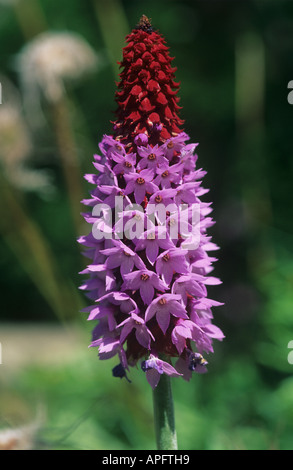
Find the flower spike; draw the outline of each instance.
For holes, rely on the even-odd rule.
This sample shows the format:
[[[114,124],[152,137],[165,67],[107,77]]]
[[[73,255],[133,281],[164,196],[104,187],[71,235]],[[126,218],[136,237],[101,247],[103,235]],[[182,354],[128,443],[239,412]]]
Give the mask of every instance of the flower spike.
[[[129,380],[126,371],[139,362],[151,387],[156,388],[162,375],[189,379],[193,373],[206,373],[208,361],[202,356],[213,352],[213,341],[225,338],[222,331],[213,324],[212,308],[221,304],[208,298],[207,286],[220,284],[220,280],[210,275],[215,258],[209,252],[219,249],[207,234],[209,227],[213,225],[211,204],[200,200],[207,191],[202,186],[201,179],[206,173],[197,167],[196,143],[188,143],[189,137],[182,128],[183,122],[179,116],[178,85],[164,38],[153,27],[145,14],[126,39],[127,44],[123,50],[120,78],[116,94],[117,109],[112,135],[104,135],[99,147],[100,154],[94,156],[94,173],[84,177],[94,186],[89,198],[82,201],[90,210],[83,215],[92,228],[92,232],[78,240],[86,249],[85,254],[91,262],[82,273],[90,276],[81,288],[86,291],[93,304],[83,310],[89,313],[88,319],[98,321],[93,333],[92,347],[98,347],[100,359],[104,360],[118,355],[119,363],[113,370],[113,376]]]

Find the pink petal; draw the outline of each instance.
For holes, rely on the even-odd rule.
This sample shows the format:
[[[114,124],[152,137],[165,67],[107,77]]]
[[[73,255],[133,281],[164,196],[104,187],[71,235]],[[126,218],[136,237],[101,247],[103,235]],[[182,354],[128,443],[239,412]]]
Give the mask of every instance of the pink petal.
[[[135,333],[137,341],[144,347],[147,349],[149,349],[150,345],[150,337],[145,326],[140,327],[136,328],[136,333]]]
[[[136,184],[134,190],[134,192],[135,200],[137,204],[141,204],[143,201],[145,197],[145,187],[144,183],[143,185]]]
[[[158,244],[157,244],[156,240],[154,240],[148,243],[147,242],[146,251],[146,255],[150,263],[153,264],[156,260],[158,256],[159,250]]]
[[[165,334],[167,330],[170,323],[170,313],[165,309],[160,309],[157,311],[156,318],[160,327],[164,334]]]
[[[155,369],[151,369],[146,371],[146,377],[149,384],[151,385],[152,389],[156,388],[156,387],[158,384],[160,379],[160,375],[158,371]]]
[[[151,303],[154,297],[154,288],[151,284],[151,283],[146,281],[146,282],[143,281],[140,287],[140,291],[141,297],[145,304],[148,305]]]

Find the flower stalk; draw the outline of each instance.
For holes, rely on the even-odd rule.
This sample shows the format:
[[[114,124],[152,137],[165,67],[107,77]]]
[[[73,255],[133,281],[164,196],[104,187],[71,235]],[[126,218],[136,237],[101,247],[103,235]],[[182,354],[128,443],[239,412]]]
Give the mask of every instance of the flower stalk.
[[[154,417],[156,441],[158,450],[178,450],[177,437],[175,426],[174,406],[173,402],[171,378],[164,373],[157,386],[153,391],[153,399]]]

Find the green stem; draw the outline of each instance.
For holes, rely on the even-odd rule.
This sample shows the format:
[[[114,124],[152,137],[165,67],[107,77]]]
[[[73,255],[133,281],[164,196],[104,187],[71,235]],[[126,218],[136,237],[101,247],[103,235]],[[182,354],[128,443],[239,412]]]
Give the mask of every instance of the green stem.
[[[175,427],[174,410],[171,385],[171,379],[167,374],[162,374],[159,383],[153,392],[154,416],[157,447],[158,450],[177,450],[177,439]]]

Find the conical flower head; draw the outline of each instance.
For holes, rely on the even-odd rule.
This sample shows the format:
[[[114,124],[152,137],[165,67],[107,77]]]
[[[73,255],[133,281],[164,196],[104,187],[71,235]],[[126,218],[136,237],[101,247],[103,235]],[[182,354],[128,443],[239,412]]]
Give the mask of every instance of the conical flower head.
[[[184,122],[178,117],[179,101],[177,95],[179,84],[174,81],[176,68],[172,67],[171,63],[173,59],[169,56],[168,49],[163,38],[158,32],[154,31],[147,17],[143,16],[137,26],[126,39],[128,44],[123,50],[123,59],[120,64],[123,69],[120,75],[121,80],[116,93],[116,99],[118,104],[117,117],[114,128],[116,138],[132,146],[135,138],[139,133],[147,136],[149,144],[155,144],[162,143],[167,139],[180,133],[180,127]]]
[[[128,37],[123,53],[121,78],[116,96],[118,107],[112,135],[104,135],[99,147],[101,153],[94,157],[95,174],[86,175],[87,181],[94,185],[89,198],[82,202],[93,210],[84,214],[85,220],[91,225],[92,231],[78,240],[86,247],[85,255],[91,260],[83,274],[89,274],[82,287],[94,304],[84,310],[89,313],[88,319],[97,321],[93,334],[92,347],[98,347],[100,360],[119,356],[119,363],[113,370],[114,377],[126,377],[127,371],[139,361],[150,385],[155,388],[162,373],[190,380],[192,372],[205,373],[207,362],[202,355],[213,352],[213,339],[223,340],[224,335],[213,323],[212,308],[221,304],[208,298],[206,285],[221,283],[218,279],[210,275],[215,258],[208,254],[217,248],[206,232],[213,223],[210,203],[202,202],[201,198],[207,191],[202,187],[201,180],[206,173],[197,167],[196,144],[188,143],[189,137],[180,127],[182,123],[178,116],[178,100],[174,72],[165,42],[160,34],[154,31],[148,19],[142,16],[141,21]]]

